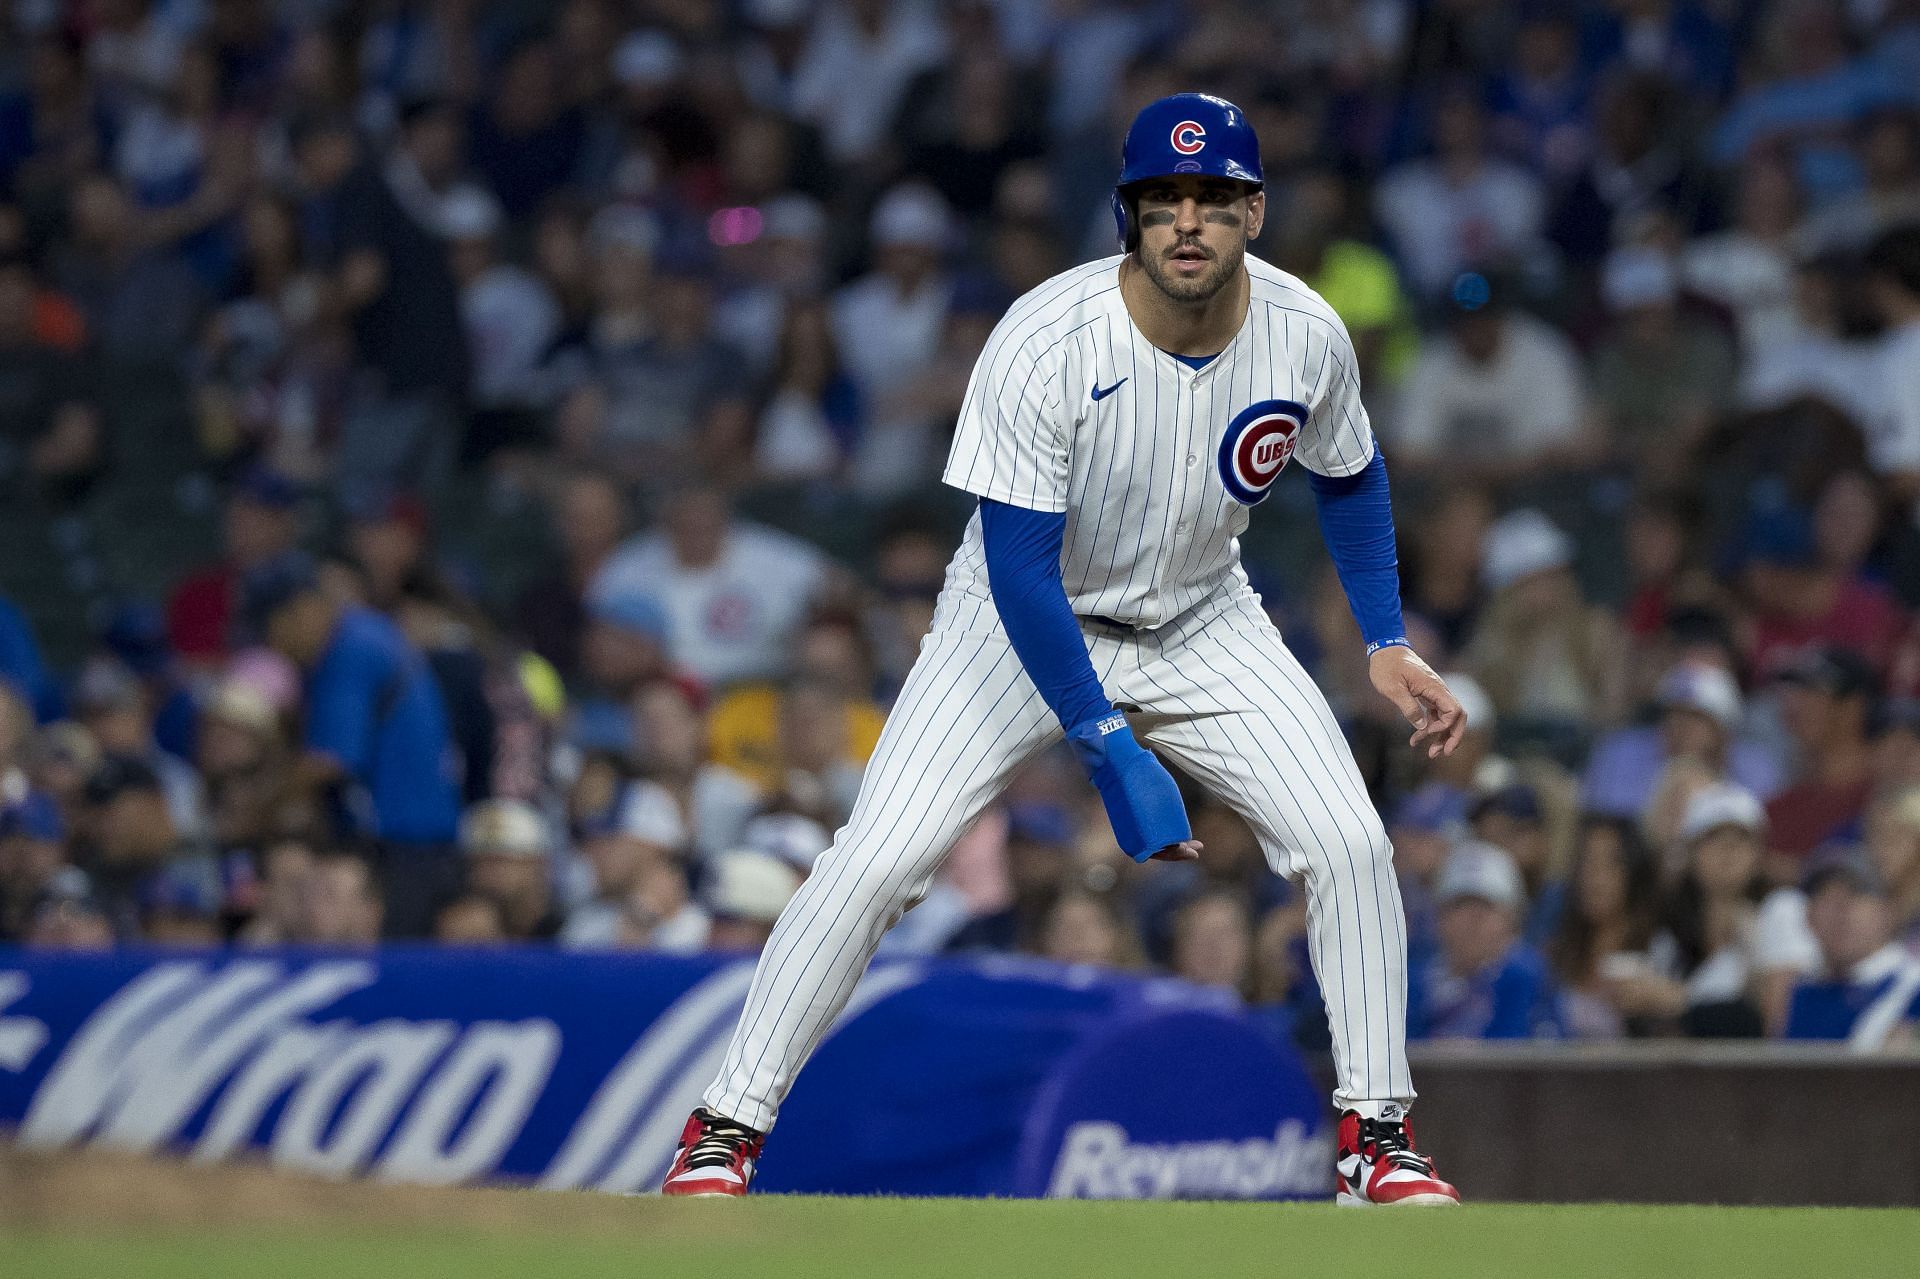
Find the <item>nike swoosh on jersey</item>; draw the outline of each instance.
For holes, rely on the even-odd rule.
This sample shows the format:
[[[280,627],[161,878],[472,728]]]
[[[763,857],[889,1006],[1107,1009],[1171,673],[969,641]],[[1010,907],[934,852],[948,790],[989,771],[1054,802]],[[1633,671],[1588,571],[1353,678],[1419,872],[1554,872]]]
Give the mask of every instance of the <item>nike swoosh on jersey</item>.
[[[1091,392],[1091,397],[1094,402],[1100,401],[1119,389],[1129,379],[1124,377],[1110,386],[1102,388],[1096,383]]]

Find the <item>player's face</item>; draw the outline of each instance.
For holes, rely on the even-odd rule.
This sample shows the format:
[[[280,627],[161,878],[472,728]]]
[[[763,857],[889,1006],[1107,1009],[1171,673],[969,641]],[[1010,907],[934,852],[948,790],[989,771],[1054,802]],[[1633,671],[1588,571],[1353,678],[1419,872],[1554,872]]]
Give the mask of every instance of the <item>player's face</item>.
[[[1234,279],[1241,267],[1248,241],[1259,234],[1265,216],[1264,194],[1232,180],[1186,175],[1146,181],[1136,193],[1136,213],[1140,229],[1139,259],[1150,280],[1173,301],[1190,305],[1203,304]]]

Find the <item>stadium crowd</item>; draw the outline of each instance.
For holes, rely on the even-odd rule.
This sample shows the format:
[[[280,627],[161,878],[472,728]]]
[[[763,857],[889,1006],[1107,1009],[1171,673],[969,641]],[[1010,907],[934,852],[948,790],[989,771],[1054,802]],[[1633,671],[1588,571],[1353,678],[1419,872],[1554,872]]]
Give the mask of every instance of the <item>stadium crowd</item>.
[[[1920,983],[1920,6],[1908,1],[1603,0],[1521,5],[1445,0],[0,0],[0,490],[7,510],[54,521],[144,480],[103,387],[116,369],[162,370],[200,472],[219,492],[221,553],[170,580],[101,583],[86,652],[44,656],[24,601],[0,600],[0,940],[78,948],[128,943],[369,945],[384,937],[685,951],[754,948],[849,809],[890,701],[926,629],[963,510],[936,483],[972,359],[1009,301],[1070,264],[1116,251],[1106,203],[1125,120],[1161,93],[1201,86],[1241,103],[1262,135],[1271,213],[1258,252],[1319,288],[1349,325],[1397,488],[1408,625],[1472,714],[1458,754],[1426,762],[1367,684],[1358,638],[1299,502],[1257,511],[1248,570],[1339,711],[1394,838],[1407,906],[1416,1037],[1775,1035],[1885,1042]],[[1324,1031],[1303,942],[1305,905],[1227,808],[1191,793],[1202,865],[1140,869],[1120,855],[1073,760],[1049,756],[1020,776],[886,943],[894,952],[1016,951],[1072,963],[1155,968],[1241,992],[1311,1039]]]

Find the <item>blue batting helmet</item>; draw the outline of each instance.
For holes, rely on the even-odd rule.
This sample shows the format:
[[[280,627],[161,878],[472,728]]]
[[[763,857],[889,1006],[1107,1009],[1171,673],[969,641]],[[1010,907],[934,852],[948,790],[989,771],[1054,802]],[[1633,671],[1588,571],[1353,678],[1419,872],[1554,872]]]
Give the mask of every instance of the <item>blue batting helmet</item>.
[[[1235,179],[1261,188],[1263,179],[1257,135],[1241,110],[1226,99],[1199,93],[1182,93],[1160,99],[1142,109],[1129,128],[1124,143],[1122,169],[1111,201],[1121,241],[1130,248],[1130,203],[1124,196],[1125,188],[1142,180],[1185,174],[1196,174]]]

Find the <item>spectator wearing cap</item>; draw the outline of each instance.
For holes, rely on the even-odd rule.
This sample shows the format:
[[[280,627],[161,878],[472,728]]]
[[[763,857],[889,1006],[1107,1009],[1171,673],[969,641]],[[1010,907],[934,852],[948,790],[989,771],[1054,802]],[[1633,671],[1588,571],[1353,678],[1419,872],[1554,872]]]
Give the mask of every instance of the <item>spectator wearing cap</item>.
[[[1071,813],[1061,805],[1040,800],[1024,800],[1010,804],[1004,811],[1005,831],[1002,857],[1006,874],[1006,888],[1000,908],[978,914],[953,935],[946,948],[952,951],[1007,951],[1038,935],[1044,918],[1072,865],[1076,830]]]
[[[1785,859],[1772,869],[1781,882],[1797,882],[1800,873],[1798,863],[1818,845],[1857,825],[1871,796],[1873,751],[1867,734],[1880,684],[1872,667],[1860,656],[1843,648],[1811,648],[1780,669],[1777,678],[1783,724],[1799,755],[1798,778],[1768,802],[1771,849]]]
[[[350,180],[337,199],[339,265],[334,282],[335,294],[351,322],[357,364],[370,373],[345,417],[334,473],[342,494],[414,486],[430,488],[448,472],[459,435],[457,414],[470,382],[470,356],[445,240],[444,201],[457,187],[464,164],[464,129],[459,109],[448,100],[422,99],[407,104],[388,156]]]
[[[788,645],[812,602],[830,583],[831,563],[812,544],[736,516],[721,489],[694,484],[678,490],[668,501],[660,530],[631,537],[599,570],[588,593],[592,609],[630,596],[648,596],[658,600],[667,617],[669,650],[680,667],[712,688],[745,681],[780,677],[789,667]]]
[[[1819,968],[1794,987],[1782,1033],[1789,1039],[1845,1041],[1854,1052],[1876,1052],[1912,1034],[1913,1024],[1920,1016],[1920,959],[1894,940],[1895,915],[1889,886],[1869,856],[1856,845],[1837,845],[1824,848],[1809,861],[1805,883],[1809,924],[1819,948]]]
[[[1794,506],[1753,513],[1744,529],[1738,585],[1749,612],[1745,661],[1754,679],[1770,678],[1814,645],[1849,650],[1862,656],[1871,670],[1884,670],[1906,626],[1905,617],[1885,586],[1865,579],[1854,566],[1823,559],[1812,515]]]
[[[1624,690],[1625,645],[1616,619],[1586,601],[1573,571],[1573,542],[1542,513],[1529,507],[1503,516],[1489,530],[1483,551],[1482,580],[1491,597],[1466,646],[1463,665],[1483,684],[1502,719],[1527,721],[1528,727],[1553,732],[1586,733],[1615,721]]]
[[[833,320],[838,346],[862,392],[878,401],[923,374],[938,353],[955,284],[944,268],[952,231],[952,215],[942,196],[922,183],[905,183],[890,190],[875,207],[869,229],[873,252],[873,270],[842,288],[833,300]]]
[[[1563,1006],[1569,1035],[1579,1038],[1615,1038],[1627,1032],[1645,1029],[1627,1016],[1614,996],[1614,982],[1641,976],[1651,972],[1650,947],[1660,902],[1659,866],[1646,848],[1633,821],[1622,818],[1590,815],[1581,822],[1566,903],[1547,953],[1563,992]]]
[[[1677,836],[1685,866],[1662,912],[1662,925],[1649,949],[1650,971],[1612,983],[1617,1006],[1628,1016],[1677,1026],[1698,1037],[1752,1037],[1779,1023],[1792,982],[1815,962],[1812,941],[1806,926],[1804,898],[1791,887],[1769,891],[1762,870],[1768,827],[1766,811],[1755,795],[1729,783],[1715,783],[1698,790],[1687,803]]]
[[[755,953],[764,946],[779,915],[802,881],[801,875],[775,855],[740,848],[721,855],[710,864],[700,895],[700,902],[712,920],[705,947],[710,950]]]
[[[218,666],[230,653],[236,630],[241,580],[251,569],[294,548],[299,537],[299,489],[290,479],[271,469],[256,467],[244,472],[229,494],[222,518],[222,558],[182,579],[170,593],[166,607],[167,636],[173,650],[192,667]]]
[[[1783,768],[1772,750],[1739,735],[1745,703],[1733,674],[1723,666],[1703,661],[1682,661],[1662,676],[1654,697],[1655,722],[1616,729],[1596,743],[1582,776],[1581,806],[1586,812],[1629,819],[1645,811],[1668,764],[1679,757],[1698,761],[1711,776],[1736,783],[1766,800],[1784,785]]]
[[[218,848],[262,850],[292,782],[287,739],[279,712],[259,689],[231,678],[214,687],[201,708],[194,763],[206,785],[209,827]]]
[[[550,396],[543,369],[564,323],[559,301],[538,274],[502,259],[498,248],[504,221],[499,203],[480,188],[462,188],[449,198],[444,209],[450,246],[450,264],[460,291],[460,304],[468,344],[474,355],[470,398],[482,418],[492,420],[509,413],[544,407]],[[488,450],[470,446],[468,457],[483,457]]]
[[[554,903],[553,837],[543,816],[532,806],[517,799],[492,799],[471,806],[461,818],[459,842],[465,865],[465,881],[469,890],[497,904],[507,938],[517,941],[550,941],[559,935],[563,923]]]
[[[169,754],[183,759],[192,757],[198,708],[194,691],[182,675],[166,634],[164,616],[159,608],[140,600],[125,600],[113,607],[97,635],[97,650],[121,662],[141,683],[147,705],[152,708],[153,734],[156,744]]]
[[[579,822],[579,844],[592,873],[592,896],[570,909],[558,939],[566,947],[590,949],[613,947],[637,935],[652,940],[656,930],[664,929],[657,941],[658,948],[667,950],[698,949],[705,936],[704,916],[678,920],[653,914],[662,895],[657,879],[663,875],[679,878],[684,899],[686,873],[681,863],[690,834],[670,793],[652,782],[636,781],[622,786],[607,809]]]
[[[654,679],[638,687],[632,701],[633,761],[639,772],[670,797],[690,836],[691,850],[697,860],[741,844],[743,830],[767,797],[761,786],[741,773],[710,759],[710,738],[701,691],[685,680]]]
[[[1601,294],[1609,316],[1609,331],[1592,356],[1592,382],[1597,404],[1607,423],[1609,447],[1661,473],[1672,473],[1734,397],[1737,357],[1730,338],[1718,328],[1681,311],[1678,270],[1667,251],[1643,244],[1615,248],[1602,269]]]
[[[1523,917],[1521,936],[1531,946],[1543,948],[1558,926],[1568,888],[1564,873],[1564,854],[1557,858],[1539,788],[1516,780],[1478,795],[1468,810],[1469,835],[1504,851],[1521,874],[1523,893],[1528,905]]]
[[[86,662],[75,681],[72,693],[74,715],[104,753],[143,761],[157,776],[163,787],[174,829],[185,836],[197,836],[206,832],[206,810],[203,780],[187,762],[162,749],[155,739],[153,712],[148,689],[124,663],[109,655],[97,655]]]
[[[170,814],[163,782],[150,763],[136,756],[108,755],[86,785],[84,823],[85,839],[80,860],[118,937],[127,940],[140,939],[144,911],[158,893],[179,895],[190,885],[197,901],[217,906],[223,890],[217,865],[206,852],[183,839]]]
[[[68,870],[66,822],[57,804],[45,792],[27,791],[18,798],[0,803],[0,941],[17,941],[24,935],[32,912],[61,871]]]
[[[1439,911],[1439,949],[1420,970],[1409,975],[1408,1037],[1418,1039],[1520,1039],[1560,1037],[1562,1030],[1557,992],[1544,959],[1519,938],[1519,923],[1527,905],[1520,875],[1506,852],[1479,841],[1467,841],[1451,852],[1435,884]]]
[[[102,951],[112,949],[116,940],[113,925],[103,904],[91,893],[85,876],[70,868],[56,876],[34,905],[21,940],[26,947],[33,949],[83,951]]]
[[[207,879],[196,867],[175,865],[165,867],[142,882],[138,896],[140,939],[146,943],[173,946],[206,947],[222,944],[227,938],[221,922],[221,883]]]
[[[670,620],[664,607],[651,595],[626,591],[589,597],[587,608],[587,626],[581,645],[581,674],[567,735],[578,748],[628,756],[634,749],[631,702],[639,689],[670,674]]]
[[[1388,831],[1394,850],[1394,862],[1406,916],[1410,972],[1422,966],[1438,948],[1438,910],[1434,892],[1435,881],[1448,855],[1465,834],[1469,795],[1442,783],[1428,783],[1405,795],[1389,814]]]
[[[250,624],[304,673],[305,752],[300,771],[306,785],[322,790],[356,786],[366,793],[371,828],[350,833],[373,838],[380,851],[388,895],[386,923],[395,936],[421,936],[431,924],[431,908],[448,887],[458,867],[452,855],[459,819],[460,761],[455,757],[446,708],[429,666],[392,622],[365,606],[341,603],[323,591],[314,561],[294,552],[255,568],[245,582],[245,609]]]

